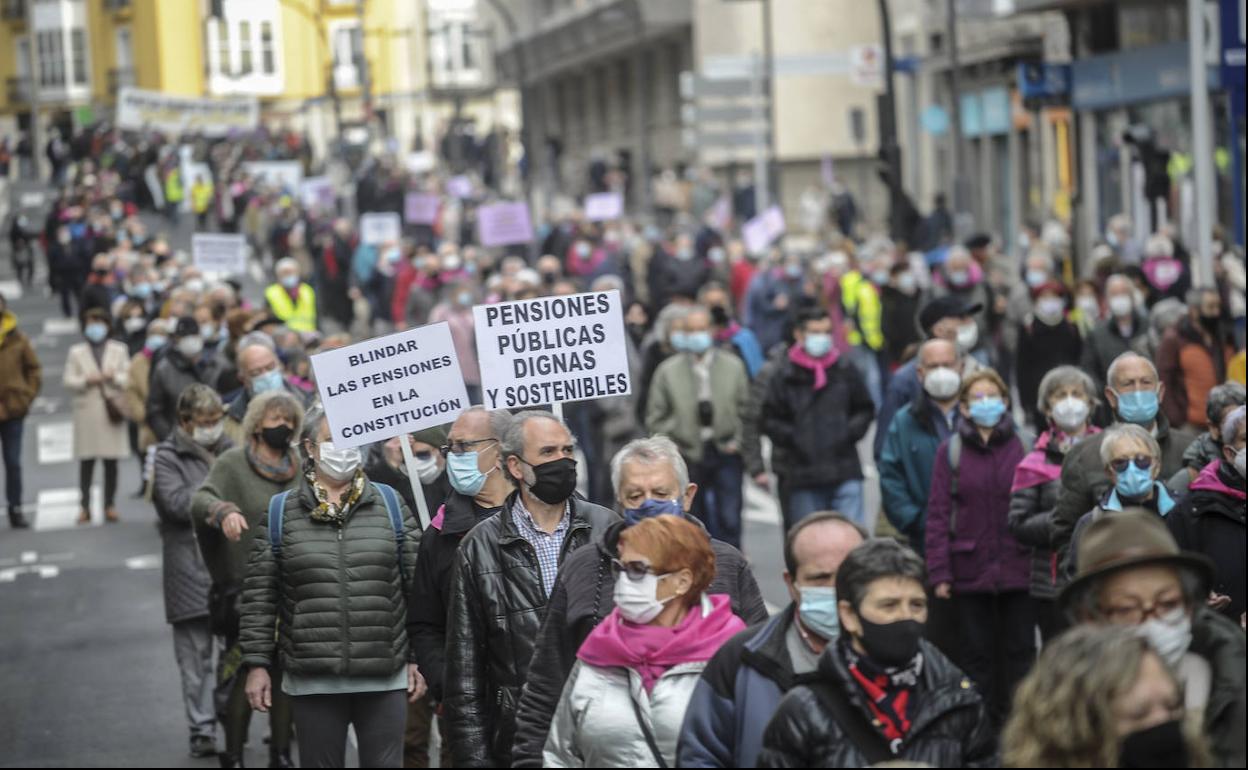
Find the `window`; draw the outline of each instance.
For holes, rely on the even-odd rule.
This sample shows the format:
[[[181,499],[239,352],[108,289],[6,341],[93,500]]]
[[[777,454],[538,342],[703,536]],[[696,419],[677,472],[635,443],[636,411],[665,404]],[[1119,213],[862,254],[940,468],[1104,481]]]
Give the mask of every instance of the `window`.
[[[74,28],[71,32],[71,48],[73,72],[73,82],[77,85],[87,85],[86,45],[85,32],[80,28]]]
[[[272,28],[272,22],[265,21],[260,23],[260,39],[262,63],[262,69],[265,74],[274,74],[276,70],[275,61],[273,33]]]
[[[462,68],[466,70],[471,70],[476,67],[474,47],[475,42],[471,25],[465,23],[460,26],[462,55]]]
[[[217,29],[218,57],[218,66],[221,73],[227,76],[231,74],[231,59],[228,24],[221,20],[217,20],[216,25]]]
[[[239,28],[240,65],[238,74],[243,76],[248,75],[253,71],[251,29],[251,23],[248,21],[239,21]]]
[[[60,29],[37,32],[37,51],[39,63],[39,82],[42,87],[63,87],[66,82],[65,64],[62,34]]]
[[[360,58],[359,51],[360,51],[359,26],[352,25],[338,28],[334,34],[334,46],[333,46],[335,62],[339,66],[355,66]]]

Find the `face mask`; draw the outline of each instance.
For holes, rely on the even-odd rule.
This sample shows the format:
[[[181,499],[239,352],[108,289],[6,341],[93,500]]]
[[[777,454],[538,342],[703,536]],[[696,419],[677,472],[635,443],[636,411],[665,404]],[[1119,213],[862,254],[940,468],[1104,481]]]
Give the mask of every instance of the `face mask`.
[[[887,271],[880,270],[878,271],[873,271],[870,276],[872,282],[878,286],[883,286],[887,284],[889,275]]]
[[[830,334],[813,333],[806,335],[803,343],[803,347],[806,353],[812,357],[818,359],[827,355],[832,350],[832,339]]]
[[[452,272],[458,270],[462,264],[460,257],[453,255],[449,255],[443,261],[442,267],[445,271]]]
[[[726,254],[723,248],[717,247],[713,247],[708,250],[708,258],[711,263],[716,264],[722,264],[726,258]]]
[[[1200,321],[1205,330],[1213,333],[1217,331],[1220,325],[1220,316],[1206,316],[1202,315]]]
[[[342,482],[351,479],[362,464],[361,452],[358,448],[336,449],[331,442],[321,442],[319,446],[320,458],[317,464],[318,472],[333,481]]]
[[[917,289],[917,279],[912,273],[903,273],[898,276],[896,286],[899,291],[906,294],[913,294]]]
[[[683,352],[688,349],[687,334],[682,331],[674,331],[670,333],[669,341],[671,346],[674,350]]]
[[[177,344],[177,351],[187,358],[195,358],[203,351],[204,343],[204,339],[199,336],[189,336],[181,339]]]
[[[1147,640],[1156,653],[1171,667],[1177,666],[1189,648],[1192,640],[1191,620],[1185,609],[1180,607],[1161,618],[1153,617],[1136,627],[1136,634]]]
[[[205,447],[210,447],[216,444],[222,435],[224,426],[222,421],[219,421],[211,427],[194,426],[192,433],[192,439],[199,445]]]
[[[272,449],[285,451],[289,446],[290,440],[293,434],[293,428],[285,424],[277,426],[263,428],[260,432],[260,436],[263,442]]]
[[[278,368],[251,379],[251,391],[253,396],[267,392],[281,389],[284,383],[284,379],[282,373]]]
[[[435,454],[429,453],[423,460],[418,454],[414,458],[415,462],[414,464],[417,475],[422,484],[431,484],[441,473]]]
[[[457,295],[457,303],[462,307],[468,307],[472,305],[473,299],[473,295],[469,292],[462,292]]]
[[[683,262],[691,260],[693,257],[693,250],[686,248],[677,249],[674,255],[676,259]]]
[[[969,406],[969,412],[972,420],[980,427],[989,428],[996,426],[1006,411],[1006,407],[1003,400],[998,397],[989,397],[973,401]]]
[[[1038,301],[1036,305],[1036,314],[1039,319],[1050,325],[1054,325],[1060,322],[1064,314],[1065,305],[1062,299],[1055,297],[1045,297]]]
[[[300,283],[300,279],[298,275],[287,275],[280,278],[279,281],[283,287],[289,290],[293,290],[298,287]]]
[[[976,323],[972,322],[960,327],[957,332],[956,339],[956,343],[960,351],[965,354],[974,349],[978,341],[978,328]]]
[[[86,339],[93,343],[99,343],[105,340],[108,335],[108,326],[102,323],[94,322],[86,325],[84,332]]]
[[[1143,426],[1150,425],[1155,419],[1158,409],[1158,396],[1155,390],[1145,390],[1122,394],[1115,392],[1118,402],[1117,412],[1121,420]]]
[[[124,320],[123,326],[127,333],[132,334],[136,334],[142,331],[146,325],[146,320],[141,317],[131,317]]]
[[[614,601],[623,619],[634,624],[648,624],[661,613],[666,603],[672,599],[675,595],[665,600],[657,600],[657,588],[660,575],[646,574],[642,580],[634,581],[625,573],[621,573],[617,578],[613,594]]]
[[[825,640],[831,641],[839,637],[840,631],[836,592],[835,587],[813,586],[798,586],[800,597],[799,615],[802,624]]]
[[[1119,495],[1129,498],[1139,498],[1144,496],[1153,488],[1153,481],[1151,469],[1140,469],[1132,461],[1122,473],[1117,474],[1117,479],[1115,487]]]
[[[186,282],[185,287],[187,290],[197,294],[202,293],[205,287],[204,283],[201,279],[192,279]]]
[[[563,458],[538,465],[530,465],[536,478],[529,488],[531,493],[544,503],[554,505],[566,501],[572,494],[576,487],[577,478],[576,461],[571,458]]]
[[[479,452],[471,451],[458,454],[450,453],[447,458],[448,477],[453,488],[461,494],[471,497],[475,497],[483,487],[488,477],[495,469],[483,473],[479,470],[478,463]]]
[[[575,249],[576,255],[581,259],[585,259],[589,258],[592,252],[592,248],[587,244],[583,243],[578,243]]]
[[[385,261],[390,264],[395,264],[399,262],[401,258],[401,254],[400,250],[396,248],[386,250],[384,257]]]
[[[1028,286],[1034,289],[1042,285],[1048,281],[1048,273],[1042,270],[1028,270],[1026,273],[1026,282]]]
[[[1108,298],[1108,305],[1111,312],[1115,317],[1120,318],[1128,317],[1132,314],[1134,307],[1132,297],[1122,294],[1118,294]]]
[[[800,278],[803,273],[802,267],[799,265],[787,265],[785,268],[785,274],[792,279]]]
[[[924,625],[914,620],[906,620],[883,624],[872,623],[858,615],[863,631],[860,641],[868,656],[874,661],[886,667],[899,667],[909,663],[919,651],[919,641],[923,633]]]
[[[713,341],[709,331],[687,332],[685,340],[685,350],[696,355],[700,355],[704,353],[711,347]]]
[[[1087,320],[1094,320],[1100,315],[1100,305],[1096,298],[1085,295],[1078,299],[1077,303],[1081,313]]]
[[[145,347],[150,351],[157,351],[164,347],[167,343],[167,337],[164,335],[150,335],[146,338]]]
[[[953,286],[960,287],[967,285],[970,280],[969,272],[965,270],[957,270],[948,273],[948,277],[949,281]]]
[[[1241,478],[1245,478],[1246,474],[1245,470],[1246,456],[1245,449],[1241,449],[1237,451],[1233,464],[1233,465]]]
[[[684,511],[680,500],[647,499],[637,508],[624,510],[623,515],[626,522],[631,526],[645,519],[663,515],[671,515],[683,517]]]
[[[1119,768],[1184,768],[1190,765],[1186,742],[1183,735],[1181,720],[1172,720],[1149,728],[1132,732],[1122,739],[1118,764]]]
[[[133,295],[141,299],[147,299],[152,295],[153,291],[152,285],[148,283],[141,283],[133,286]]]
[[[925,391],[933,398],[939,401],[947,401],[956,395],[961,385],[961,378],[957,371],[947,367],[938,367],[926,373],[923,384]]]
[[[1087,402],[1082,399],[1072,396],[1068,396],[1060,401],[1053,407],[1051,415],[1055,425],[1065,433],[1070,434],[1077,432],[1084,425],[1090,411]]]
[[[216,338],[217,332],[216,325],[211,323],[200,324],[199,330],[200,336],[205,340],[212,340]]]

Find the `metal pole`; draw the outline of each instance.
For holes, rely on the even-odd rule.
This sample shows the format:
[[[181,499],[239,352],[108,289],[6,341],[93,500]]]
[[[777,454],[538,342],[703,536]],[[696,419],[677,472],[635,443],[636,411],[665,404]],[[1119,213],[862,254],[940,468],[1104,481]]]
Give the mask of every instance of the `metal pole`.
[[[957,231],[959,223],[964,221],[969,208],[969,186],[965,173],[964,155],[965,151],[960,105],[959,64],[956,16],[956,0],[947,0],[947,36],[949,48],[949,81],[951,108],[953,175],[954,186],[955,238],[959,238],[966,234]]]
[[[766,118],[764,99],[765,95],[765,62],[755,53],[752,62],[751,95],[755,139],[754,158],[754,184],[755,216],[761,215],[769,206],[769,200],[768,150],[770,143],[767,133],[771,123]]]
[[[1204,0],[1188,0],[1189,64],[1191,83],[1190,107],[1192,116],[1193,142],[1192,148],[1195,174],[1195,234],[1184,234],[1195,251],[1199,268],[1197,279],[1208,284],[1213,280],[1212,232],[1214,214],[1217,204],[1215,186],[1212,130],[1204,47]],[[1228,34],[1230,30],[1223,30],[1223,34]]]
[[[45,157],[42,145],[42,135],[39,110],[39,82],[38,59],[36,51],[37,35],[34,23],[34,2],[27,2],[25,6],[26,16],[28,66],[30,87],[31,118],[29,132],[32,164],[36,180],[42,182]]]
[[[431,520],[427,502],[423,493],[423,489],[415,464],[415,459],[410,446],[410,434],[405,433],[399,437],[403,457],[414,499],[417,505],[417,513],[422,531],[428,528]]]
[[[499,0],[487,0],[491,7],[500,18],[505,26],[515,52],[516,66],[519,94],[520,128],[520,140],[525,159],[526,173],[522,175],[524,198],[532,211],[532,178],[536,171],[535,166],[536,158],[532,148],[527,115],[527,74],[526,57],[515,19],[506,5]]]
[[[774,90],[775,67],[772,15],[772,0],[761,0],[763,48],[763,95],[766,103],[765,122],[766,128],[770,136],[765,147],[768,157],[768,193],[774,192],[774,199],[783,205],[783,198],[780,175],[780,164],[777,146],[778,137],[773,125],[775,111],[774,106]]]
[[[896,96],[893,45],[891,31],[891,18],[888,0],[879,0],[880,25],[883,42],[886,93],[884,109],[880,117],[883,141],[882,154],[889,174],[890,234],[895,239],[910,240],[910,234],[901,232],[903,207],[902,196],[901,160],[897,137]]]

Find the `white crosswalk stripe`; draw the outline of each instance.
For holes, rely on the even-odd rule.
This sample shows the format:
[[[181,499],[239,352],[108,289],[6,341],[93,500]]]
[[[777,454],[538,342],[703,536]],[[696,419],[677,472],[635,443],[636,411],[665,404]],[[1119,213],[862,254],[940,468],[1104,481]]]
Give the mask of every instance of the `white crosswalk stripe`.
[[[33,528],[37,531],[67,529],[76,527],[80,507],[79,502],[79,490],[75,488],[63,488],[39,491],[33,519]],[[92,487],[91,498],[92,526],[98,526],[103,524],[103,501],[102,488],[97,485]]]

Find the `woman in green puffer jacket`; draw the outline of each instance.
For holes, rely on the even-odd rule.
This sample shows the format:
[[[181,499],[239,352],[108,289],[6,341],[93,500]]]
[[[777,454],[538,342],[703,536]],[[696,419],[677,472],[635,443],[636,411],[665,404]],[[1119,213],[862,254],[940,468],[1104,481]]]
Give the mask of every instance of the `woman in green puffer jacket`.
[[[323,409],[318,405],[307,414],[301,445],[305,460],[303,480],[288,495],[276,497],[269,510],[281,512],[281,522],[266,521],[255,534],[244,591],[241,628],[243,664],[249,668],[246,689],[252,707],[263,712],[272,705],[274,688],[269,671],[279,651],[283,677],[279,686],[291,699],[303,766],[345,767],[347,727],[355,726],[361,767],[402,767],[407,705],[424,695],[425,683],[412,659],[406,631],[408,604],[421,531],[413,516],[391,488],[368,481],[359,448],[335,448]],[[269,538],[276,531],[277,549]]]

